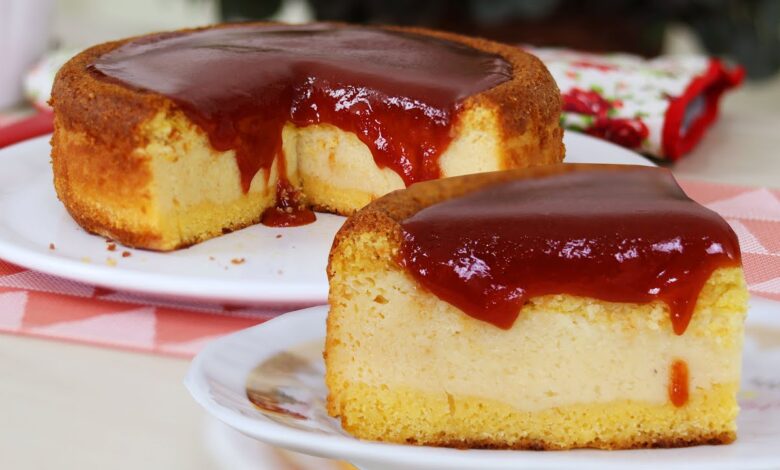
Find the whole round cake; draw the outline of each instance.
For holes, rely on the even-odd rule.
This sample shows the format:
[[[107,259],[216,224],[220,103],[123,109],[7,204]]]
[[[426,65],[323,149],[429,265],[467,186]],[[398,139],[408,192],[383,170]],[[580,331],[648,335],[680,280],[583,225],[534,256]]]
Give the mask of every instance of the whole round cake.
[[[291,25],[247,23],[155,34],[95,46],[74,57],[58,72],[51,95],[55,116],[52,156],[56,192],[72,216],[85,229],[132,246],[166,251],[182,247],[261,221],[270,225],[297,225],[314,219],[308,208],[348,215],[384,194],[416,182],[456,175],[555,163],[563,159],[559,90],[541,61],[517,48],[479,39],[419,29],[366,27],[334,24]]]

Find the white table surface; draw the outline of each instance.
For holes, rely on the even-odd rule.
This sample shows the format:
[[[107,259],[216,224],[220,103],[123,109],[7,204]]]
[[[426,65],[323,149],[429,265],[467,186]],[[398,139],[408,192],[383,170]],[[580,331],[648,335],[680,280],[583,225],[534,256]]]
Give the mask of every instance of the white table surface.
[[[0,469],[72,468],[77,469],[206,469],[227,468],[225,463],[216,462],[206,449],[204,435],[206,416],[189,397],[181,383],[189,362],[185,360],[23,337],[0,335]],[[677,176],[727,183],[780,188],[780,81],[780,77],[769,83],[747,87],[726,97],[720,120],[696,150],[671,168]]]

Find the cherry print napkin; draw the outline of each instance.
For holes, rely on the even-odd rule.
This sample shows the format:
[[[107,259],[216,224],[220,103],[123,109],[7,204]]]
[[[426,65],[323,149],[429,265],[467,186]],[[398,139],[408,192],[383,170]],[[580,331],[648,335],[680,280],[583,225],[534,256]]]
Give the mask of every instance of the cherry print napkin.
[[[543,61],[555,79],[562,93],[563,103],[561,122],[565,128],[584,132],[659,159],[676,160],[692,150],[717,118],[719,102],[724,92],[737,86],[743,81],[744,71],[739,65],[732,67],[717,59],[701,56],[664,56],[650,60],[627,54],[593,54],[561,49],[526,48]]]

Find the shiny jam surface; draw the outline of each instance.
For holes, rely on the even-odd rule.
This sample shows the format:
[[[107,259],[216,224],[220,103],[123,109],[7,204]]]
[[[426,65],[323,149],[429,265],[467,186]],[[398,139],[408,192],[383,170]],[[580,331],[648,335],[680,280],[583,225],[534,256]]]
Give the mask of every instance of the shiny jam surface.
[[[673,405],[677,407],[682,407],[688,402],[689,394],[689,370],[686,362],[682,360],[674,360],[670,368],[670,373],[668,391],[669,398]]]
[[[637,167],[627,171],[600,169],[569,172],[533,179],[517,180],[493,186],[430,206],[401,222],[404,236],[399,261],[418,281],[436,295],[474,317],[506,329],[510,329],[528,298],[550,294],[566,294],[591,297],[606,301],[641,303],[661,300],[667,303],[675,333],[682,334],[690,321],[699,292],[712,272],[719,267],[740,265],[738,238],[721,217],[686,197],[668,170]]]
[[[172,99],[190,119],[207,132],[213,147],[219,151],[235,150],[244,191],[248,191],[252,179],[259,170],[268,168],[282,153],[281,132],[286,121],[299,126],[327,123],[356,134],[370,149],[378,166],[390,168],[399,174],[406,184],[439,177],[438,158],[451,141],[450,128],[464,99],[508,80],[511,76],[511,65],[498,55],[486,53],[458,43],[412,34],[360,27],[313,24],[300,26],[280,25],[242,25],[185,33],[162,34],[130,42],[98,58],[89,68],[101,78],[117,81],[140,90],[157,92]]]

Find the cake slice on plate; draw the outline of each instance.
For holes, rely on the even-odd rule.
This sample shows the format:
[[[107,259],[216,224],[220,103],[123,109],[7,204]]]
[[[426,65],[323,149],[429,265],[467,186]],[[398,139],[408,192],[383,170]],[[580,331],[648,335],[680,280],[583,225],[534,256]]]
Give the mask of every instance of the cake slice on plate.
[[[556,165],[531,169],[466,176],[417,184],[379,199],[350,218],[338,234],[329,259],[330,301],[325,354],[329,414],[340,418],[344,429],[359,438],[400,443],[475,448],[536,449],[668,447],[732,442],[735,438],[741,350],[747,296],[736,235],[721,217],[687,198],[667,170],[632,166],[590,165]]]

